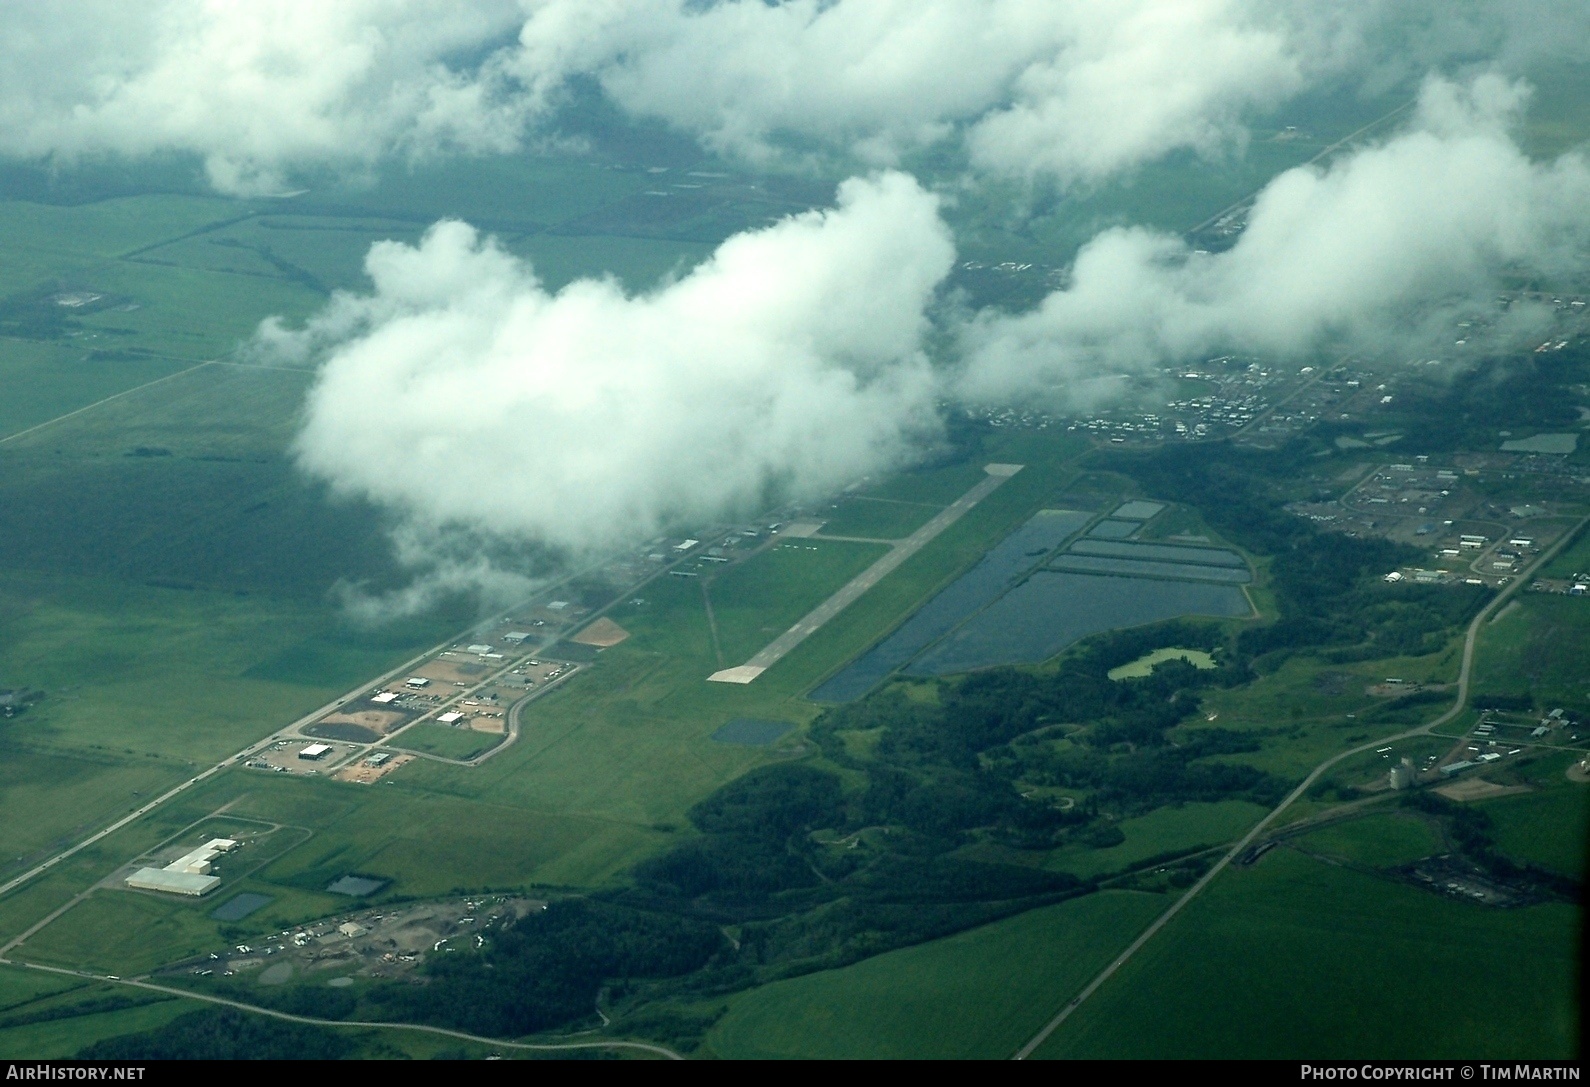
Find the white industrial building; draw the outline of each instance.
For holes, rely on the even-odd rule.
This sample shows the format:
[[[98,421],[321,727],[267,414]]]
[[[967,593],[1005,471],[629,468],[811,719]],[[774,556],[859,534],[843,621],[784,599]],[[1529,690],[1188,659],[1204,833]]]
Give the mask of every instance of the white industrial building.
[[[235,849],[239,842],[231,839],[212,839],[203,845],[159,869],[146,867],[138,870],[125,880],[126,885],[132,888],[195,896],[201,896],[213,888],[221,879],[212,873],[214,857]]]
[[[321,759],[332,751],[332,746],[322,743],[311,743],[302,749],[298,754],[298,759],[313,761]]]

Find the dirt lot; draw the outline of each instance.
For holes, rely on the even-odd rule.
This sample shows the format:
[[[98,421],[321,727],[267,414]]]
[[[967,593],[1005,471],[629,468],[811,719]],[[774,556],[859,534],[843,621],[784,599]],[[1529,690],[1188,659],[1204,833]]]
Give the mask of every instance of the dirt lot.
[[[438,683],[449,685],[461,684],[471,686],[479,682],[493,671],[502,666],[503,661],[483,661],[475,655],[470,654],[447,652],[413,669],[412,675],[430,679]]]
[[[194,960],[171,969],[170,973],[227,975],[253,973],[255,982],[268,987],[306,978],[331,982],[351,977],[402,977],[424,961],[425,956],[478,946],[491,929],[546,907],[540,900],[491,896],[478,899],[462,899],[369,909],[316,922],[300,929],[285,930],[263,941],[215,950],[213,958]]]
[[[332,776],[335,780],[357,783],[370,784],[414,760],[415,756],[409,755],[395,755],[379,766],[372,766],[368,759],[356,762],[335,772]]]
[[[603,648],[619,644],[630,636],[628,631],[606,617],[600,617],[575,636],[571,640],[578,643]]]
[[[1433,791],[1453,801],[1464,802],[1532,791],[1528,785],[1503,786],[1477,777],[1470,777],[1435,788]]]
[[[383,735],[393,730],[398,724],[407,719],[408,715],[399,711],[387,710],[359,710],[333,712],[321,718],[319,723],[328,724],[351,724]]]

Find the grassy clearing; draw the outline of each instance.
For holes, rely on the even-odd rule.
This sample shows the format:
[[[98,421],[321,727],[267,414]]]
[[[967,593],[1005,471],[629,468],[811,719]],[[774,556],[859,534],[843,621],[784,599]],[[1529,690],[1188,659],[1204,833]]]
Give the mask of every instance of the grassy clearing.
[[[96,282],[97,270],[116,257],[172,237],[188,233],[241,213],[247,205],[219,198],[170,195],[149,195],[111,199],[83,204],[52,205],[20,200],[0,200],[0,296],[10,295],[52,278],[76,288],[105,289]]]
[[[156,994],[128,995],[125,987],[106,985],[85,992],[84,1000],[118,998],[139,1002],[134,1006],[119,1010],[75,1015],[70,1008],[62,1007],[60,1018],[0,1029],[0,1058],[38,1060],[70,1057],[89,1044],[104,1038],[157,1028],[179,1015],[206,1006],[200,1002]]]
[[[1543,866],[1574,878],[1583,879],[1586,862],[1587,840],[1590,836],[1590,787],[1568,782],[1558,770],[1557,781],[1547,785],[1542,792],[1504,797],[1484,803],[1481,808],[1494,819],[1494,837],[1501,851],[1518,859]]]
[[[1110,670],[1108,674],[1108,679],[1115,680],[1145,677],[1151,675],[1155,666],[1168,660],[1178,660],[1185,661],[1200,669],[1213,669],[1216,665],[1210,653],[1199,650],[1176,648],[1163,648],[1154,651],[1137,660]]]
[[[810,540],[794,540],[774,546],[713,580],[710,589],[724,660],[731,665],[744,662],[888,551],[884,546]]]
[[[405,731],[391,743],[393,747],[432,754],[455,759],[468,759],[495,746],[502,741],[502,736],[442,725],[427,723],[419,724]]]
[[[217,903],[207,898],[193,902],[178,902],[163,896],[120,890],[99,890],[17,948],[14,954],[29,961],[100,973],[133,974],[147,972],[165,963],[219,948],[222,942],[218,932],[219,924],[206,915]]]
[[[129,296],[140,308],[130,312],[115,308],[83,317],[83,326],[100,334],[91,341],[96,346],[133,347],[199,362],[226,355],[252,335],[262,320],[273,315],[302,319],[325,303],[324,293],[283,279],[127,261],[108,264],[94,270],[90,286],[101,291]]]
[[[1543,704],[1576,708],[1582,713],[1590,708],[1590,674],[1583,665],[1590,657],[1590,606],[1582,599],[1543,594],[1524,594],[1518,598],[1519,607],[1482,627],[1475,662],[1474,689],[1478,692],[1532,691]]]
[[[1355,743],[1398,730],[1397,722],[1378,721],[1372,716],[1391,701],[1368,693],[1368,688],[1392,676],[1412,682],[1449,682],[1455,675],[1461,643],[1456,639],[1443,652],[1420,658],[1401,658],[1350,664],[1335,664],[1302,654],[1287,659],[1279,668],[1239,688],[1209,690],[1203,701],[1204,719],[1192,724],[1254,733],[1261,738],[1262,748],[1257,753],[1230,755],[1228,759],[1298,780],[1322,760]],[[1428,703],[1412,708],[1420,721],[1442,713],[1450,703]]]
[[[81,980],[15,966],[0,965],[0,1016],[13,1013],[17,1009],[46,997],[84,986]]]
[[[164,359],[132,357],[105,358],[73,346],[0,339],[0,383],[8,392],[0,406],[0,439],[171,374],[184,367],[182,363]]]
[[[849,499],[837,505],[827,519],[822,531],[827,535],[887,539],[900,539],[908,536],[935,515],[943,507],[933,504],[880,499],[863,496]]]
[[[767,985],[731,999],[728,1012],[707,1037],[710,1049],[724,1058],[998,1059],[1010,1055],[1165,905],[1159,896],[1125,892],[1104,892],[1055,906],[1039,909],[971,931],[869,959],[855,965]]]
[[[922,504],[941,508],[949,504],[986,478],[982,464],[992,461],[993,457],[973,457],[968,462],[888,476],[858,490],[856,497]]]
[[[1442,852],[1443,842],[1429,820],[1402,813],[1381,813],[1325,826],[1295,839],[1299,847],[1346,861],[1376,867],[1393,867]]]
[[[1193,803],[1159,809],[1143,816],[1122,821],[1120,827],[1127,841],[1111,848],[1059,852],[1051,856],[1045,867],[1071,872],[1084,878],[1121,870],[1156,855],[1199,846],[1214,846],[1236,839],[1266,813],[1267,809],[1245,801],[1222,801],[1214,803]]]
[[[1575,982],[1578,912],[1562,904],[1493,911],[1279,850],[1250,869],[1228,870],[1082,1007],[1037,1053],[1041,1057],[1226,1058],[1570,1058],[1577,1052]]]

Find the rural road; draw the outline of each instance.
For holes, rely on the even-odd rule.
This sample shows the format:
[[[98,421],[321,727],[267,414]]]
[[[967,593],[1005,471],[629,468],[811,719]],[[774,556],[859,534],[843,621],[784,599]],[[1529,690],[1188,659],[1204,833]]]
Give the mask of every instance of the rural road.
[[[286,1021],[341,1029],[414,1031],[459,1039],[498,1048],[532,1051],[560,1051],[602,1049],[637,1050],[672,1060],[684,1060],[681,1055],[662,1046],[642,1042],[619,1040],[560,1043],[530,1043],[509,1041],[422,1024],[334,1020],[296,1015],[229,999],[161,985],[137,979],[123,979],[32,963],[0,959],[2,963],[54,974],[131,987],[233,1008]]]
[[[1266,830],[1289,807],[1307,792],[1331,767],[1348,758],[1393,742],[1425,734],[1457,717],[1466,707],[1478,634],[1485,621],[1590,524],[1587,516],[1565,533],[1475,616],[1466,632],[1455,703],[1449,710],[1423,725],[1361,744],[1323,761],[1267,815],[1245,834],[1215,865],[1164,912],[1015,1054],[1013,1059],[1025,1060],[1081,1006]]]

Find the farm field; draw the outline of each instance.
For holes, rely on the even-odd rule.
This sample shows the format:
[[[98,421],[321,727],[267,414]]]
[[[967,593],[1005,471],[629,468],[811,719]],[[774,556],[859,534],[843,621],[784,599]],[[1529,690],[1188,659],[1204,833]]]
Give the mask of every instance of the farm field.
[[[708,1044],[716,1055],[730,1059],[999,1059],[1011,1055],[1059,1007],[1165,906],[1161,896],[1131,892],[1103,892],[1023,914],[947,938],[884,954],[851,966],[773,983],[730,999],[729,1010],[708,1035]]]
[[[1250,869],[1229,869],[1053,1034],[1033,1056],[1051,1058],[1452,1058],[1571,1057],[1577,1052],[1576,959],[1578,915],[1570,905],[1546,904],[1511,910],[1490,909],[1310,859],[1285,849],[1273,851]],[[1439,1016],[1408,1016],[1408,1008],[1441,1008]]]
[[[1563,596],[1525,593],[1518,598],[1519,605],[1484,626],[1477,649],[1474,682],[1476,691],[1506,693],[1527,690],[1535,693],[1542,707],[1565,706],[1583,712],[1590,708],[1590,676],[1584,665],[1590,654],[1590,601]],[[1577,561],[1579,557],[1571,551],[1564,558]]]
[[[0,441],[67,413],[171,375],[184,368],[183,362],[153,357],[97,354],[74,345],[0,339],[0,379],[8,393],[0,407]]]
[[[1295,840],[1296,847],[1353,863],[1380,868],[1390,867],[1426,857],[1443,851],[1443,842],[1429,821],[1412,814],[1398,813],[1382,813],[1331,824],[1305,834]]]

